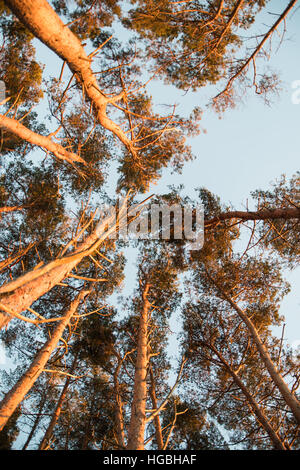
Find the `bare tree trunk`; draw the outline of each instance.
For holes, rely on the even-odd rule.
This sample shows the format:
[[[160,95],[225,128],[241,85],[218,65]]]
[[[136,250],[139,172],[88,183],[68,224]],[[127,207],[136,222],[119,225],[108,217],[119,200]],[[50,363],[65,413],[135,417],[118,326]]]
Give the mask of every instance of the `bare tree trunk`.
[[[300,403],[293,393],[292,393],[274,364],[268,351],[261,340],[259,335],[252,321],[245,313],[207,272],[208,277],[219,290],[228,303],[233,307],[247,327],[254,342],[255,343],[262,360],[266,367],[274,383],[279,390],[284,400],[291,410],[298,424],[300,424]]]
[[[163,450],[164,448],[164,444],[159,414],[154,417],[154,420],[156,441],[159,450]],[[155,380],[153,372],[151,365],[149,370],[150,374],[150,395],[152,403],[153,410],[156,410],[158,407],[155,388]]]
[[[83,290],[71,304],[69,309],[64,318],[58,323],[53,332],[51,337],[36,355],[31,365],[14,386],[6,395],[0,404],[0,432],[17,407],[22,401],[37,379],[42,372],[46,364],[57,345],[62,335],[65,328],[68,324],[76,311],[80,302],[89,292]]]
[[[147,376],[148,358],[148,317],[150,305],[147,297],[150,286],[147,282],[142,292],[143,307],[140,316],[138,336],[137,355],[135,367],[133,399],[131,409],[131,416],[128,434],[127,450],[144,450],[144,439],[146,420],[146,416],[145,412],[146,408],[147,390],[147,384],[146,380]]]
[[[238,376],[219,351],[217,351],[215,347],[211,345],[207,345],[217,356],[226,368],[229,373],[233,379],[235,383],[241,390],[245,396],[251,408],[257,419],[269,437],[274,446],[275,449],[280,450],[290,450],[283,443],[279,435],[274,429],[262,410],[257,403],[242,381]]]
[[[54,412],[47,429],[43,438],[39,446],[39,450],[46,450],[56,424],[61,414],[62,406],[66,396],[71,379],[71,376],[69,375],[66,380],[63,388],[59,398]],[[74,371],[77,363],[78,352],[74,358],[70,371],[69,371],[71,375]]]
[[[91,423],[92,425],[92,419],[91,414],[89,414],[87,421],[86,419],[85,431],[81,447],[81,450],[87,450],[89,444],[92,439],[91,434],[92,436],[92,428]],[[91,411],[90,413],[92,413],[92,409]]]
[[[32,303],[49,291],[56,285],[61,282],[84,257],[90,254],[115,230],[117,223],[115,219],[115,215],[111,215],[107,220],[98,223],[95,230],[81,243],[73,253],[62,258],[57,259],[40,268],[34,270],[0,288],[0,329],[9,323],[9,321],[32,305]],[[120,208],[120,212],[126,207],[127,199],[126,198],[124,205]],[[107,224],[109,225],[109,229],[105,231]],[[118,224],[123,222],[123,218]]]

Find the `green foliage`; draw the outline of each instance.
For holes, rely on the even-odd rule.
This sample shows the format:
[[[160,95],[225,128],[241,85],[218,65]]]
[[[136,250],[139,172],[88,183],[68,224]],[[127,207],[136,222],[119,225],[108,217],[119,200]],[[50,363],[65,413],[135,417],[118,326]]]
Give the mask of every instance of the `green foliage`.
[[[224,77],[232,65],[234,57],[242,43],[240,30],[247,29],[252,24],[257,13],[267,2],[259,1],[244,2],[236,9],[238,3],[231,0],[225,1],[222,10],[218,15],[219,1],[203,2],[198,0],[187,2],[170,2],[165,0],[155,1],[135,0],[130,2],[135,6],[123,20],[124,25],[137,31],[145,41],[151,43],[150,55],[159,69],[160,76],[165,77],[167,83],[171,83],[182,89],[191,89],[195,90],[210,83],[214,84]]]

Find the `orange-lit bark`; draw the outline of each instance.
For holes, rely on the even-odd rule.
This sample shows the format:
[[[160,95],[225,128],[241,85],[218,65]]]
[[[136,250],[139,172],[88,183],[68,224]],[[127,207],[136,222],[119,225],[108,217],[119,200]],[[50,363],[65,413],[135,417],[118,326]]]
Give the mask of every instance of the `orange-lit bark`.
[[[254,220],[269,220],[282,219],[286,220],[293,219],[300,219],[300,209],[296,208],[287,208],[281,209],[271,209],[258,211],[254,212],[242,211],[230,211],[222,213],[218,216],[211,219],[205,219],[205,226],[207,227],[212,226],[219,222],[226,220],[235,219],[243,221]]]
[[[115,229],[117,225],[113,214],[108,220],[110,227],[108,231],[105,231],[107,221],[103,221],[98,223],[94,231],[83,242],[79,244],[76,250],[72,253],[49,263],[41,268],[36,269],[5,285],[0,288],[0,329],[7,324],[14,317],[27,309],[35,301],[63,280],[82,259],[93,252]]]
[[[148,294],[150,285],[146,283],[142,291],[142,310],[140,316],[138,335],[137,355],[135,367],[133,399],[131,409],[131,416],[128,437],[127,450],[144,450],[144,439],[146,420],[147,380],[148,356],[148,318],[150,306],[148,299]]]
[[[5,0],[6,4],[26,27],[39,39],[62,59],[66,62],[78,81],[84,85],[86,94],[94,105],[97,112],[98,122],[106,129],[112,132],[127,148],[131,153],[135,155],[135,150],[133,144],[122,129],[106,115],[106,108],[108,103],[121,99],[123,95],[112,98],[107,98],[101,91],[91,67],[92,58],[88,57],[79,39],[63,22],[46,0]]]
[[[32,131],[16,120],[0,114],[0,128],[8,131],[31,144],[36,145],[45,149],[49,151],[55,155],[58,159],[64,160],[72,164],[79,162],[86,165],[86,162],[78,155],[74,153],[67,150],[59,144],[52,141],[49,137],[40,135]]]
[[[159,414],[154,417],[155,434],[156,440],[156,442],[159,450],[163,450],[164,449],[164,445],[162,431]],[[155,384],[155,379],[151,365],[149,370],[150,374],[150,390],[149,390],[152,403],[153,410],[155,411],[158,407],[156,395]]]

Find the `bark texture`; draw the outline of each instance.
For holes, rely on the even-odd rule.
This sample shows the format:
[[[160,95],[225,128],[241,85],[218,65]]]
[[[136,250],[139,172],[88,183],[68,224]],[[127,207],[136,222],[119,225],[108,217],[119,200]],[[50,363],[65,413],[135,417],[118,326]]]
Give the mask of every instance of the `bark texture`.
[[[137,355],[135,367],[134,386],[133,401],[132,399],[130,426],[129,425],[127,448],[129,450],[144,450],[144,439],[146,420],[147,380],[148,356],[148,319],[150,304],[147,297],[149,291],[150,285],[146,284],[142,292],[143,307],[140,316],[138,336]]]
[[[76,250],[71,254],[53,261],[42,267],[34,270],[0,288],[0,329],[9,323],[12,318],[24,311],[35,301],[63,280],[82,259],[90,254],[115,230],[116,226],[115,216],[112,216],[105,221],[100,222],[92,233],[86,240],[79,244]],[[109,230],[104,231],[108,222],[110,226]]]

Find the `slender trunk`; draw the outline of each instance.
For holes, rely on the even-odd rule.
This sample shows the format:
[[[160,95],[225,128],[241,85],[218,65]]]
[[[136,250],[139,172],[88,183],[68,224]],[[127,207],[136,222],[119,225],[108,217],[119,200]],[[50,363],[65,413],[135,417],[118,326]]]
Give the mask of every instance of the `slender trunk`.
[[[66,434],[65,439],[64,450],[69,450],[69,443],[70,425],[70,412],[68,404],[67,407],[67,413],[68,413]]]
[[[25,210],[24,209],[29,206],[23,205],[19,205],[21,206],[6,206],[0,207],[0,214],[3,213],[7,213],[12,212]]]
[[[49,137],[38,134],[32,131],[16,120],[0,114],[0,128],[4,129],[12,133],[22,139],[32,144],[43,148],[49,151],[55,155],[59,159],[65,160],[72,164],[79,162],[86,165],[86,162],[81,157],[74,153],[67,150],[59,144],[52,141]],[[7,208],[7,211],[1,209],[1,212],[6,212],[10,209],[11,210],[20,210],[22,209]]]
[[[280,450],[290,450],[286,448],[281,439],[268,420],[263,411],[259,406],[247,388],[222,355],[212,346],[208,345],[209,348],[212,349],[219,359],[224,365],[236,384],[241,390],[245,396],[247,400],[257,419],[269,437],[274,446],[275,449]]]
[[[248,58],[238,69],[229,79],[226,86],[214,99],[215,100],[224,94],[229,92],[235,80],[246,70],[247,70],[250,64],[255,62],[257,56],[262,50],[266,43],[270,39],[281,23],[285,22],[288,15],[297,3],[298,0],[291,0],[281,15],[277,19],[276,21],[267,32],[263,37],[263,38],[252,53]]]
[[[90,410],[90,413],[87,420],[86,421],[85,431],[81,447],[81,450],[87,450],[88,448],[89,443],[91,440],[91,430],[92,432],[91,426],[92,418],[91,416],[92,410]]]
[[[135,367],[133,399],[131,409],[131,416],[128,434],[127,450],[144,450],[144,439],[146,420],[146,414],[147,384],[146,380],[147,376],[148,358],[148,317],[150,304],[147,298],[150,285],[146,284],[142,293],[143,306],[140,317],[138,336],[137,355]]]
[[[156,441],[159,450],[163,450],[164,449],[164,445],[161,426],[159,414],[154,417],[154,420]],[[156,395],[155,386],[155,380],[153,372],[152,367],[150,367],[150,382],[151,380],[150,387],[150,397],[152,402],[152,406],[155,411],[158,408]]]
[[[59,398],[54,412],[47,429],[43,438],[39,446],[39,450],[46,450],[56,424],[60,416],[62,408],[68,389],[71,380],[71,376],[68,376],[66,380],[63,388]],[[70,374],[73,374],[77,363],[78,354],[76,354],[73,361],[70,371],[69,370]]]
[[[6,395],[0,404],[0,432],[17,407],[22,401],[37,379],[42,372],[46,364],[57,345],[62,335],[65,328],[68,324],[76,311],[81,300],[87,295],[87,291],[82,291],[71,304],[69,309],[64,318],[58,323],[53,332],[51,337],[36,355],[31,365],[25,373],[21,377],[15,385]]]
[[[46,399],[46,393],[44,393],[43,397],[42,397],[38,411],[38,413],[36,417],[33,425],[25,443],[24,444],[22,450],[26,450],[28,446],[31,441],[40,421],[42,414],[43,409],[45,405]]]
[[[252,321],[245,313],[217,283],[208,273],[209,277],[219,290],[230,305],[233,307],[247,327],[254,342],[255,343],[262,360],[266,367],[274,383],[279,390],[284,400],[289,407],[299,425],[300,423],[300,403],[293,393],[292,393],[274,364],[267,349],[264,345]]]
[[[118,365],[115,371],[114,376],[114,388],[116,401],[115,410],[115,419],[117,431],[117,440],[119,449],[125,449],[124,425],[123,412],[123,406],[122,399],[120,393],[120,387],[118,377],[122,364],[121,357],[118,360]]]
[[[112,121],[106,114],[106,107],[109,102],[118,101],[123,97],[123,93],[112,98],[107,98],[101,91],[91,67],[92,58],[88,57],[79,39],[63,22],[46,0],[5,0],[5,3],[23,24],[40,40],[66,62],[78,81],[84,85],[86,94],[93,104],[97,113],[98,122],[106,129],[112,132],[127,148],[135,157],[136,153],[133,144],[119,125]]]

